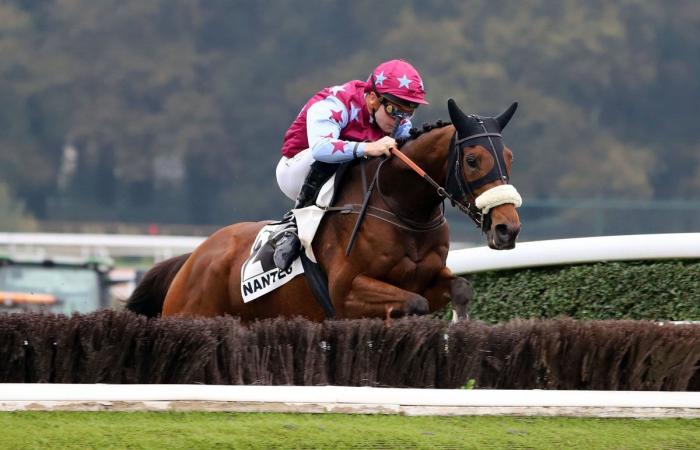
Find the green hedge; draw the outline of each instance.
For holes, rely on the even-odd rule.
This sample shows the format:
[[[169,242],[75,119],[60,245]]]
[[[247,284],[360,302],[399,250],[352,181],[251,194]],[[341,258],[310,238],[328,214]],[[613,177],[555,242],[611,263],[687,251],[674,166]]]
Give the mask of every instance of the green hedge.
[[[471,318],[491,323],[506,321],[516,317],[529,318],[552,318],[565,316],[577,319],[638,319],[661,320],[700,320],[700,260],[670,260],[672,261],[613,262],[582,265],[488,272],[472,274],[466,277],[474,283],[476,295],[471,307]]]

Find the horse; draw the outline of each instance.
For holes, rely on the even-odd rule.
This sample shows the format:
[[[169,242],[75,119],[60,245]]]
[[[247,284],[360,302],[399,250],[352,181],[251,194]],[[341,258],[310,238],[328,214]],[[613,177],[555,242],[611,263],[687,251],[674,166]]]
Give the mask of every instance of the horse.
[[[521,225],[516,209],[522,201],[509,180],[513,156],[511,150],[503,144],[501,133],[515,113],[517,102],[497,117],[466,115],[451,98],[448,103],[451,122],[438,122],[411,131],[411,137],[399,141],[399,157],[373,158],[352,162],[340,184],[334,205],[355,205],[343,215],[331,207],[325,214],[313,239],[312,248],[318,263],[327,276],[327,287],[336,319],[390,318],[413,314],[420,315],[440,310],[451,301],[457,319],[466,319],[473,290],[468,281],[453,274],[446,266],[449,243],[448,225],[444,217],[444,203],[446,199],[463,211],[481,228],[490,248],[501,250],[513,248]],[[281,287],[249,303],[243,303],[241,292],[241,268],[259,231],[267,222],[244,222],[227,226],[215,232],[190,254],[178,256],[157,264],[146,275],[127,302],[127,309],[150,316],[207,316],[236,315],[244,323],[264,318],[301,316],[313,321],[321,321],[329,317],[323,307],[313,300],[310,284],[304,276],[297,276]],[[358,228],[357,238],[348,256],[344,250],[351,237],[366,192],[370,192],[367,212]],[[367,190],[367,173],[374,174],[375,190]]]

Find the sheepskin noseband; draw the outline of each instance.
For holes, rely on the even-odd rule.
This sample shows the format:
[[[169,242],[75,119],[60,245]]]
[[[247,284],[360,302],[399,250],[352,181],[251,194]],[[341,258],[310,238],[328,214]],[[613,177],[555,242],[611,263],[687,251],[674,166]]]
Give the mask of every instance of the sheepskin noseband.
[[[475,203],[477,207],[482,210],[483,214],[487,214],[490,209],[506,203],[512,203],[516,208],[522,205],[522,198],[513,185],[507,184],[499,185],[488,190],[476,198]]]

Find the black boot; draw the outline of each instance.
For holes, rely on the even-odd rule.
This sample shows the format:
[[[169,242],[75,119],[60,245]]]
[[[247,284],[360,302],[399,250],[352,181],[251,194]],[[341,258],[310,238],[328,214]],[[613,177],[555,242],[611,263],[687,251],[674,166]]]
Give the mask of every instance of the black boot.
[[[273,260],[278,269],[286,271],[298,255],[301,248],[301,243],[298,235],[298,231],[293,212],[289,211],[284,216],[282,222],[287,225],[282,229],[272,238],[275,247],[273,255]],[[312,164],[293,208],[294,209],[301,208],[312,205],[315,201],[318,191],[336,170],[338,164],[333,164],[317,161]]]

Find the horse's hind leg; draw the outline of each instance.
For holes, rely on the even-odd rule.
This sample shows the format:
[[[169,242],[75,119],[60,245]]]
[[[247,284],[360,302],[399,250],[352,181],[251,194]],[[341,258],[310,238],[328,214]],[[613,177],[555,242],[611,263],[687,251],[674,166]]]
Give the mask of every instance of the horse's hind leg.
[[[418,294],[404,290],[392,285],[364,275],[359,275],[354,278],[344,304],[343,318],[375,317],[386,317],[388,312],[392,317],[415,314],[420,315],[428,314],[429,305],[426,298]]]
[[[435,282],[424,294],[428,300],[430,305],[430,311],[433,312],[442,309],[448,302],[452,301],[453,317],[453,323],[462,320],[467,320],[469,317],[469,307],[471,302],[474,297],[474,291],[470,282],[464,278],[455,276],[447,267],[444,267],[437,276]]]

